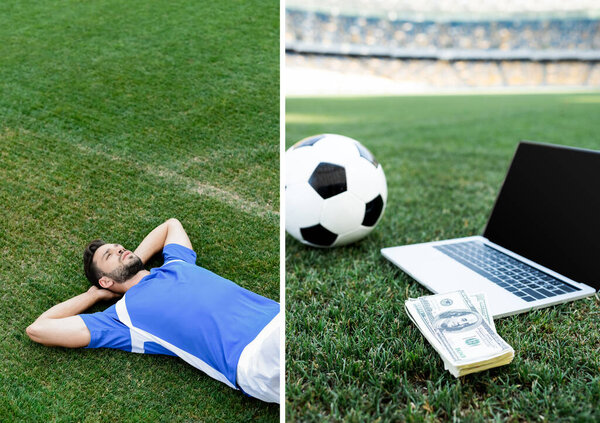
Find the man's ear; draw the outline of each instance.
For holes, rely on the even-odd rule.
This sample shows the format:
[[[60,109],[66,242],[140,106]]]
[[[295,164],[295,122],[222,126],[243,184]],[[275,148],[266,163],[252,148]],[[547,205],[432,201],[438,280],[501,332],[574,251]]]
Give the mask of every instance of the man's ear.
[[[99,285],[103,288],[108,289],[113,286],[114,282],[112,279],[106,276],[102,276],[99,280]]]

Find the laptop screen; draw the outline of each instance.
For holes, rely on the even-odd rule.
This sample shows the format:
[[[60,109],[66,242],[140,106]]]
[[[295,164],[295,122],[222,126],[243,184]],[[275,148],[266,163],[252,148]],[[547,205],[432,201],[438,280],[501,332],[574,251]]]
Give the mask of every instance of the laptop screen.
[[[559,146],[520,142],[485,229],[483,237],[528,259],[532,260],[577,282],[582,282],[598,290],[600,286],[600,268],[597,264],[600,256],[600,152]]]

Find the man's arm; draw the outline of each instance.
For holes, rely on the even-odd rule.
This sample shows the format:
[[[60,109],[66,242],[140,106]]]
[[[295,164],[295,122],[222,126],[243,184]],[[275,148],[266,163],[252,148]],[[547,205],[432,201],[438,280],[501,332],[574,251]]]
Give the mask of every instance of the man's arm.
[[[89,331],[82,318],[76,315],[87,309],[100,300],[107,300],[117,298],[121,295],[112,292],[106,289],[100,289],[93,285],[88,291],[52,307],[37,318],[26,330],[27,334],[33,341],[49,346],[59,346],[72,348],[83,347],[87,346],[91,339]]]
[[[161,251],[168,243],[176,243],[184,246],[190,249],[193,249],[190,240],[181,223],[176,218],[171,218],[166,221],[154,229],[147,235],[134,252],[134,254],[140,258],[144,264],[155,254]]]

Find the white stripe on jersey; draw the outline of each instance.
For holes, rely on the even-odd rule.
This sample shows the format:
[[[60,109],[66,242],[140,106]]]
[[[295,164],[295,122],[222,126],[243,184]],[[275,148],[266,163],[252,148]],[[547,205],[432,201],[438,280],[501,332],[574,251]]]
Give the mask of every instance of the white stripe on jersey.
[[[131,345],[132,347],[131,352],[138,353],[145,353],[144,345],[145,339],[133,329],[133,326],[131,322],[130,317],[125,307],[124,297],[116,303],[115,308],[120,321],[130,328]]]
[[[125,302],[126,295],[116,303],[116,311],[120,321],[130,328],[132,349],[132,352],[144,353],[143,342],[154,342],[160,345],[174,353],[182,359],[193,366],[201,370],[211,377],[224,383],[235,390],[239,389],[231,383],[224,375],[199,358],[177,347],[162,339],[143,330],[133,326]]]

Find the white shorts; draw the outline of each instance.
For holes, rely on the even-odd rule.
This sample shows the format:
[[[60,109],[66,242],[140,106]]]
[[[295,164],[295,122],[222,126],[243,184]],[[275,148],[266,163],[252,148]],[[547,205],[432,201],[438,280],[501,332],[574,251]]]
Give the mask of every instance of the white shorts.
[[[237,372],[237,382],[244,392],[251,396],[266,402],[280,403],[280,332],[283,319],[281,311],[268,323],[252,342],[249,343],[243,350],[238,363]]]

